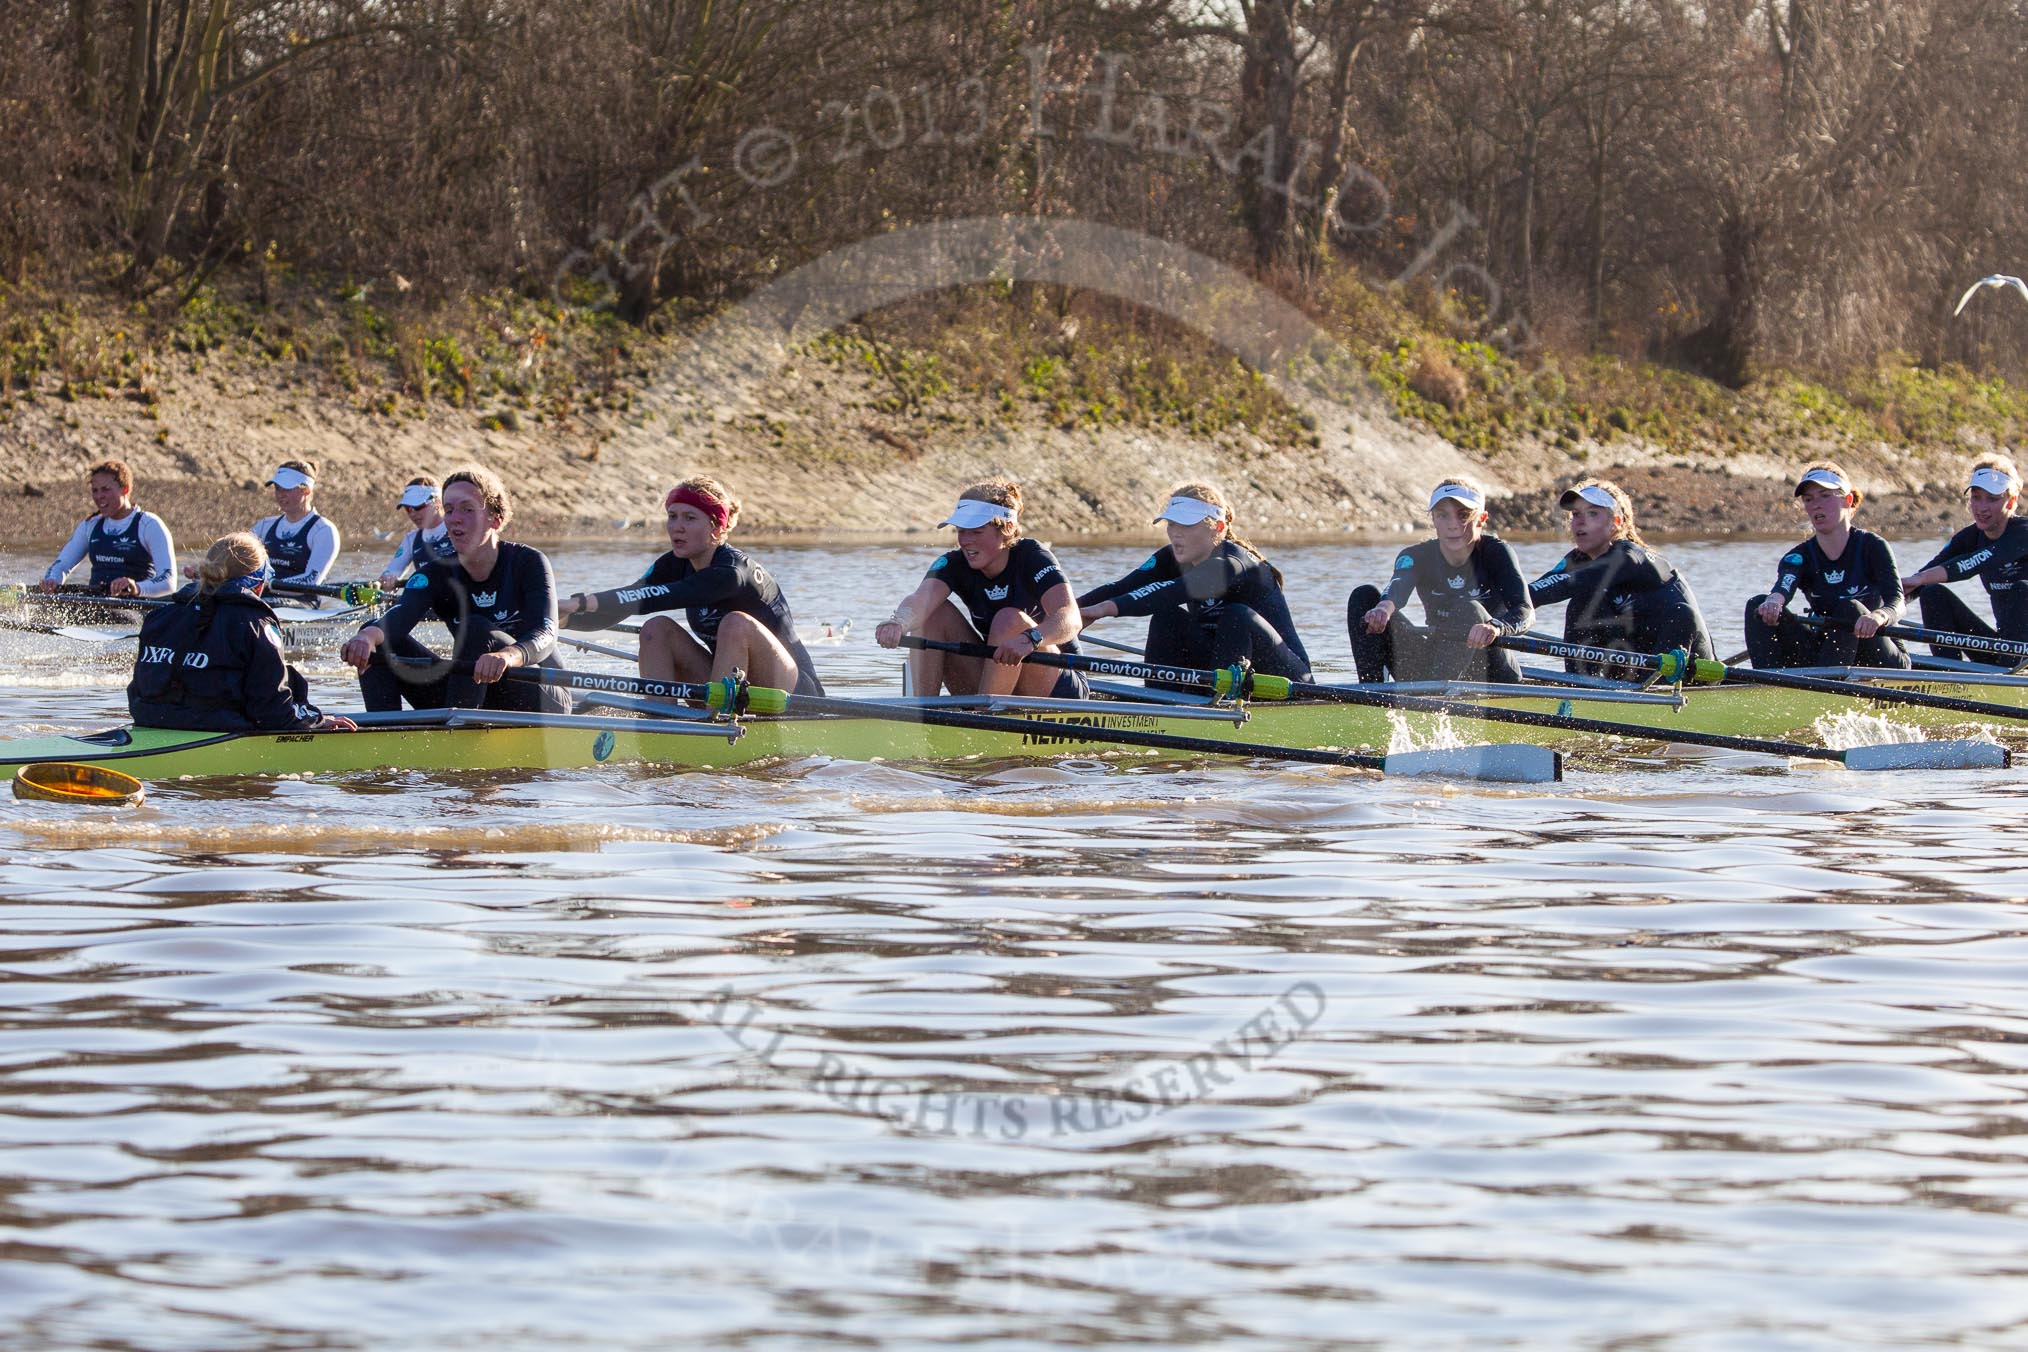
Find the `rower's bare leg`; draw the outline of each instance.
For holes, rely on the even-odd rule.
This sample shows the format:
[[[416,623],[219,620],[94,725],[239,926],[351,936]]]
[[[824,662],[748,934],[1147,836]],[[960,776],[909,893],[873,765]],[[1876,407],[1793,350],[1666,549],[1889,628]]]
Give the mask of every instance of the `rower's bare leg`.
[[[710,679],[717,680],[731,676],[735,670],[744,672],[751,685],[794,691],[800,674],[792,656],[775,635],[746,613],[733,612],[723,616],[717,635],[717,642],[710,664]]]
[[[945,690],[954,695],[979,694],[982,667],[988,665],[980,659],[930,650],[910,649],[908,655],[912,690],[919,696],[934,696]],[[932,640],[955,643],[977,643],[979,637],[963,614],[947,602],[939,607],[921,626],[921,636]]]
[[[1017,694],[1025,696],[1046,697],[1054,690],[1058,677],[1058,669],[1027,663],[1016,666],[1007,666],[991,661],[982,663],[984,673],[979,694]],[[1015,638],[1040,623],[1028,613],[1009,608],[995,613],[987,643],[994,646]],[[1056,647],[1046,646],[1039,651],[1056,652]]]
[[[666,615],[658,615],[649,619],[640,632],[638,666],[640,677],[651,680],[695,682],[706,680],[711,670],[711,655],[680,625]]]

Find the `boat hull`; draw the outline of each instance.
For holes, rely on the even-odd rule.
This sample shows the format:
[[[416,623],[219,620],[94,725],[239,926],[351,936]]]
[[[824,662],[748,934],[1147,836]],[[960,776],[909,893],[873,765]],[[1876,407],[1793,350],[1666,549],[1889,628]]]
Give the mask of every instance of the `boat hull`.
[[[498,723],[479,713],[410,724],[378,725],[347,733],[201,733],[135,728],[81,737],[49,736],[0,742],[0,770],[56,760],[103,764],[149,780],[215,776],[338,774],[385,770],[425,772],[528,770],[634,764],[730,767],[766,760],[816,756],[860,760],[949,760],[1094,754],[1123,749],[1104,739],[1108,729],[1151,732],[1279,746],[1387,750],[1399,725],[1428,737],[1431,716],[1342,703],[1256,704],[1244,723],[1190,716],[1162,706],[1093,701],[1073,712],[996,708],[1005,716],[1047,721],[1053,729],[1025,736],[874,718],[755,717],[744,720],[739,738],[698,734],[693,723],[648,719],[525,716],[527,723]],[[1482,701],[1495,708],[1609,720],[1646,730],[1629,738],[1665,742],[1678,731],[1772,738],[1807,732],[1819,717],[1847,711],[1887,712],[1896,721],[1941,731],[1979,725],[1961,713],[1863,704],[1842,696],[1750,686],[1687,690],[1682,700],[1601,698],[1552,691],[1488,695]],[[1459,714],[1453,720],[1455,734],[1465,742],[1598,742],[1597,734],[1480,720]],[[1900,684],[2028,709],[2028,684],[1969,684],[1911,679]],[[1091,737],[1061,734],[1064,725],[1092,728]]]

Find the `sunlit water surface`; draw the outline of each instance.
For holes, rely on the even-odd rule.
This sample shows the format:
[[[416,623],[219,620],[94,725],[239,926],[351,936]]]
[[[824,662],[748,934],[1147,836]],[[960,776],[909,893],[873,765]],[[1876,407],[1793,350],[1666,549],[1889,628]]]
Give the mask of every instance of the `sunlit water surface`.
[[[85,813],[0,801],[1,1000],[0,1347],[208,1348],[1062,1345],[1778,1347],[2028,1342],[2028,1016],[2028,853],[2018,772],[1863,775],[1742,760],[1577,766],[1564,784],[1521,790],[1392,781],[1328,769],[1123,759],[954,768],[803,761],[733,774],[641,770],[163,786],[137,811]],[[869,633],[926,562],[925,550],[769,551],[809,630],[854,626],[817,656],[840,689],[892,691],[895,666]],[[105,726],[122,714],[124,670],[55,641],[9,636],[0,657],[14,731]],[[1347,674],[1343,594],[1388,567],[1390,549],[1352,546],[1278,552],[1322,672]],[[1738,606],[1777,552],[1767,543],[1672,547],[1696,576],[1723,653],[1738,647]],[[566,587],[616,584],[651,550],[559,551]],[[1116,575],[1140,551],[1064,550],[1081,580]],[[328,652],[306,663],[327,706],[353,702]]]

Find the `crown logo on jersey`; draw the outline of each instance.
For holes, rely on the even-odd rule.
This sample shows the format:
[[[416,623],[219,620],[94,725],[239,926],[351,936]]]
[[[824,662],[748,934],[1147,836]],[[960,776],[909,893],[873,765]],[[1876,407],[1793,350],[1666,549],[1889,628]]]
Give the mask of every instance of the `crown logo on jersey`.
[[[1010,591],[1009,585],[1003,584],[998,587],[986,587],[985,592],[987,599],[997,601],[1006,599]]]
[[[1843,570],[1832,572],[1825,573],[1825,581],[1833,586],[1843,582],[1845,575]]]
[[[497,603],[497,592],[482,592],[474,594],[473,599],[475,606],[482,608],[491,608]]]

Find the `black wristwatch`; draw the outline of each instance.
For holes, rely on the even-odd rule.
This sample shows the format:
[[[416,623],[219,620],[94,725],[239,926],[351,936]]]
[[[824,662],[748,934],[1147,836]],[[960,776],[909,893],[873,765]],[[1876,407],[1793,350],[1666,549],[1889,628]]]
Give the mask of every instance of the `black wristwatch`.
[[[1038,626],[1024,631],[1023,635],[1035,649],[1039,650],[1043,645],[1043,630]]]

